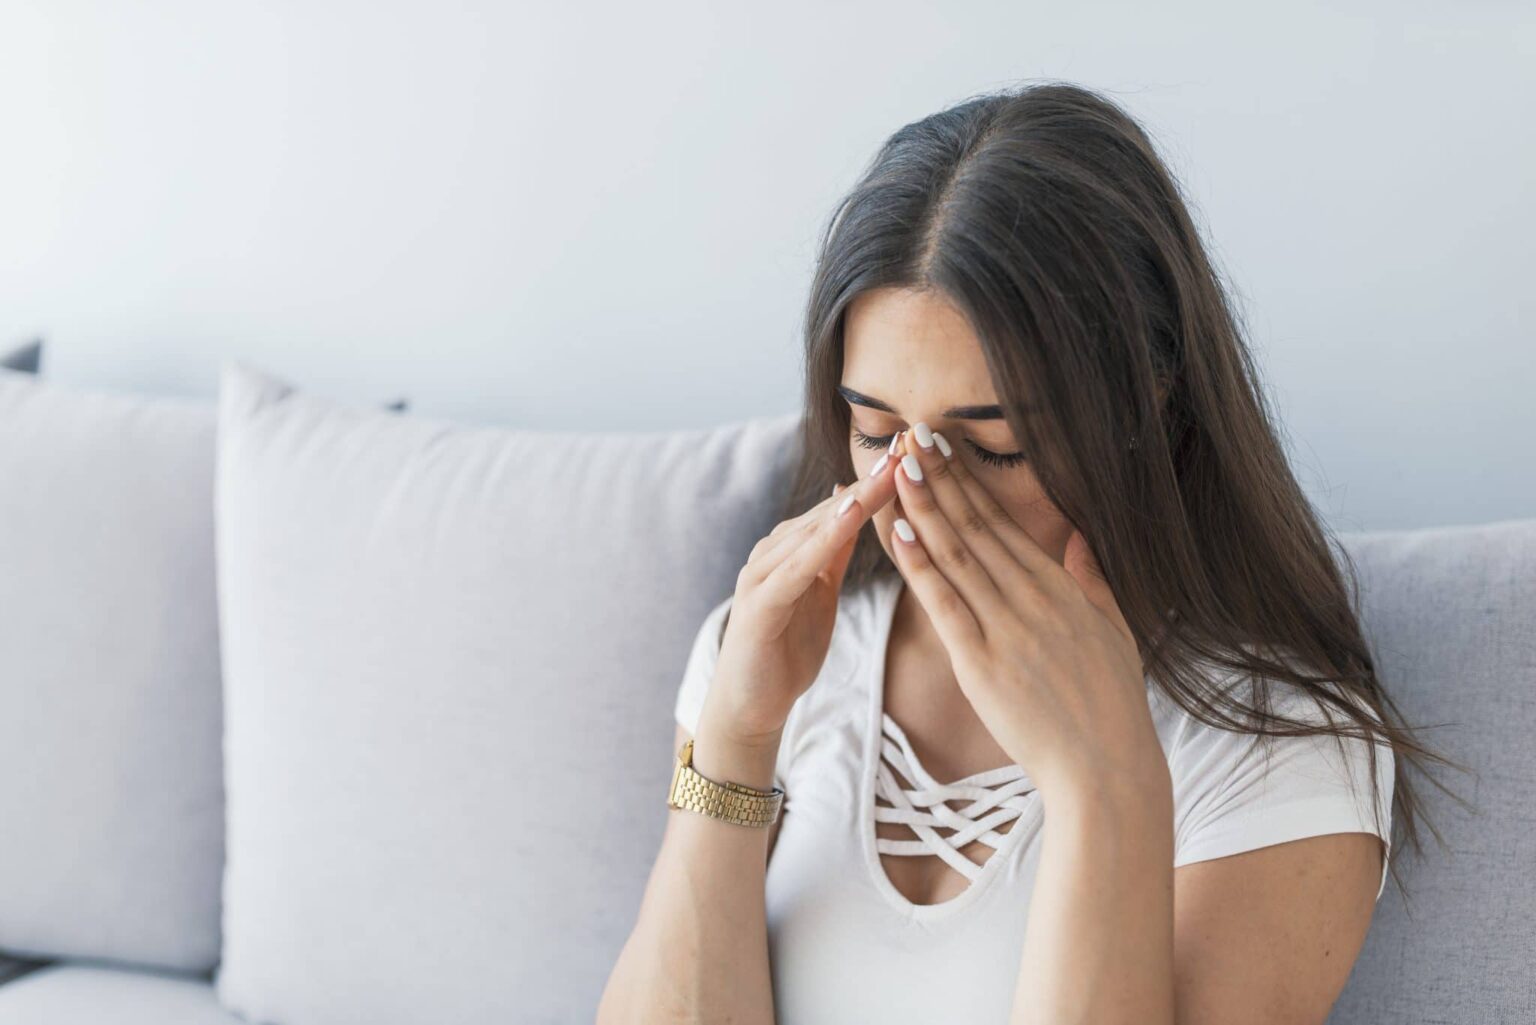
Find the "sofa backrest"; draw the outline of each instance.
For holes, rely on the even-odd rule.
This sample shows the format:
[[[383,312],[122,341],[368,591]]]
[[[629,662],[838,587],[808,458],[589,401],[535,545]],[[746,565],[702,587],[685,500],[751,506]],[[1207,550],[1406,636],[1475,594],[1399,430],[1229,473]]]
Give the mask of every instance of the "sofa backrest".
[[[1474,772],[1469,776],[1433,765],[1432,776],[1472,805],[1464,807],[1424,777],[1414,777],[1430,823],[1443,833],[1444,845],[1424,828],[1424,859],[1413,858],[1400,839],[1392,851],[1408,891],[1407,901],[1391,881],[1380,900],[1365,947],[1330,1021],[1336,1025],[1373,1025],[1385,1022],[1441,1022],[1463,1025],[1536,1020],[1536,820],[1531,804],[1536,773],[1536,519],[1408,531],[1343,533],[1340,538],[1359,572],[1363,621],[1385,686],[1412,725],[1445,724],[1421,732],[1418,739]]]
[[[687,647],[704,613],[729,592],[752,544],[770,528],[794,459],[796,415],[652,435],[534,434],[387,416],[310,397],[250,368],[226,368],[222,439],[216,444],[212,406],[65,391],[0,372],[0,701],[0,778],[25,784],[0,790],[0,820],[27,842],[0,844],[0,950],[209,971],[223,954],[225,1003],[279,1021],[381,988],[404,972],[431,979],[422,1005],[466,1014],[515,999],[519,1014],[556,1020],[589,1013],[634,920],[666,818],[661,799],[671,768],[672,704]],[[1419,861],[1400,840],[1392,850],[1412,904],[1389,883],[1359,962],[1331,1020],[1337,1025],[1419,1020],[1472,1024],[1519,1019],[1536,1001],[1535,821],[1526,808],[1536,759],[1536,520],[1340,537],[1360,573],[1363,618],[1385,683],[1412,723],[1447,723],[1421,736],[1477,775],[1438,777],[1475,803],[1471,812],[1417,778],[1429,819],[1446,837]],[[238,856],[222,887],[232,902],[219,948],[226,772],[235,783],[228,831]],[[214,453],[220,452],[222,594],[214,594]],[[393,998],[371,1021],[421,1012]],[[222,683],[219,636],[236,642]]]

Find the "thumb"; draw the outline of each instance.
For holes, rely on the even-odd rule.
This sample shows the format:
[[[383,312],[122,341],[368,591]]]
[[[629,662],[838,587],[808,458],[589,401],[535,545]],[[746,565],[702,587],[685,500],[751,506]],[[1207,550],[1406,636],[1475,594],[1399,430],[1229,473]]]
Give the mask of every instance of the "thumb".
[[[1075,528],[1064,550],[1063,566],[1079,584],[1096,607],[1125,633],[1129,634],[1130,630],[1120,610],[1102,567],[1081,530]]]
[[[1107,580],[1097,559],[1081,530],[1074,528],[1064,551],[1063,566],[1085,587],[1102,585],[1107,587]]]

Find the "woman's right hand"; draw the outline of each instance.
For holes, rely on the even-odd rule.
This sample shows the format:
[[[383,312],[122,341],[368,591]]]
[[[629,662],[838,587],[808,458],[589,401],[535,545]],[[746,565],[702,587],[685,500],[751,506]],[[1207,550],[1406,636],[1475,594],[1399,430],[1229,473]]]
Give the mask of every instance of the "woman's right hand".
[[[894,459],[887,456],[870,475],[850,487],[836,486],[834,494],[799,516],[783,521],[756,544],[738,576],[704,713],[737,742],[750,744],[778,737],[794,704],[818,676],[829,649],[843,577],[864,523],[895,496]],[[840,516],[837,511],[849,495],[855,500]]]

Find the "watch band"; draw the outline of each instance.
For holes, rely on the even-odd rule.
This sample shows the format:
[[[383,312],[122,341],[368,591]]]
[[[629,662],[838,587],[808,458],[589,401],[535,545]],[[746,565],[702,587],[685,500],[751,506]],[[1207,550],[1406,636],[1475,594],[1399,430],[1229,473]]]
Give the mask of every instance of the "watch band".
[[[776,787],[765,791],[732,782],[716,782],[701,775],[692,767],[693,738],[690,737],[679,750],[667,799],[668,807],[690,810],[740,825],[764,828],[776,821],[783,803],[784,791]]]

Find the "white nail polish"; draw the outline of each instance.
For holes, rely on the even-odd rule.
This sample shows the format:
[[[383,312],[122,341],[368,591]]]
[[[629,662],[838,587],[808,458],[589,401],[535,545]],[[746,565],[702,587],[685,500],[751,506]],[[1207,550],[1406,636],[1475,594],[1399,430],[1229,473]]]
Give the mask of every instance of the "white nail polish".
[[[889,460],[889,453],[883,455],[873,466],[870,472],[870,477],[877,476],[883,470]]]
[[[893,525],[895,532],[900,536],[903,541],[910,543],[915,541],[915,534],[910,524],[903,518],[896,518]]]
[[[926,422],[917,422],[912,429],[919,446],[925,450],[932,449],[934,442],[934,438],[933,433]]]
[[[841,517],[853,504],[855,499],[853,495],[849,493],[843,500],[838,507],[836,515]]]
[[[945,459],[949,459],[952,455],[952,449],[950,445],[943,435],[937,432],[933,432],[933,439]]]
[[[923,471],[915,456],[910,453],[902,457],[901,464],[908,477],[915,482],[921,482],[923,479]]]
[[[888,446],[887,454],[895,454],[901,436],[901,432],[897,432],[897,433],[893,435],[889,448]]]

